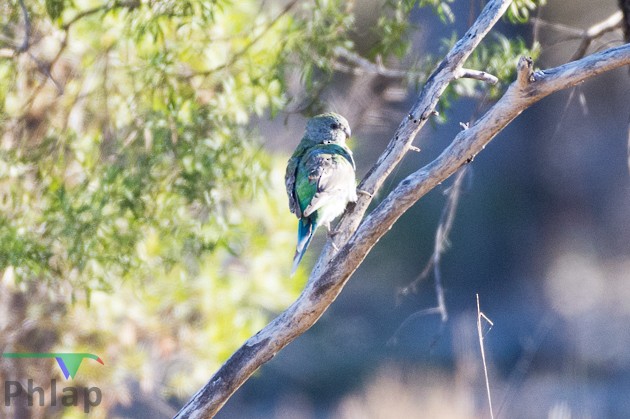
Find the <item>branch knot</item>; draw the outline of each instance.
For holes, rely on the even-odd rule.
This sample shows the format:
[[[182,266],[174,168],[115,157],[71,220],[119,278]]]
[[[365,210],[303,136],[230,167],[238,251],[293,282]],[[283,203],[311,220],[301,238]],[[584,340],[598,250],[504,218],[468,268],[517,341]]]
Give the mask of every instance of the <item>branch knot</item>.
[[[517,80],[518,84],[522,87],[526,87],[530,83],[535,82],[535,78],[533,76],[533,61],[531,57],[520,57],[517,67]]]

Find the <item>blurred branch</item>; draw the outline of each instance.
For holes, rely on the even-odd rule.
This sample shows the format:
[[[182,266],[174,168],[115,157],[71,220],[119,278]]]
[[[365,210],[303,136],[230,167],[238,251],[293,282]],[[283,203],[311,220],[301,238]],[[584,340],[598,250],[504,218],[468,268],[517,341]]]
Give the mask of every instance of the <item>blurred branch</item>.
[[[620,28],[623,22],[623,12],[618,11],[606,19],[593,25],[584,31],[582,35],[582,40],[578,48],[571,59],[574,60],[584,57],[593,40],[597,39],[606,33],[607,33]]]
[[[25,5],[24,0],[18,0],[22,13],[24,21],[24,37],[20,46],[16,46],[12,39],[0,34],[0,40],[9,44],[11,46],[3,48],[0,48],[0,58],[10,58],[22,53],[28,50],[30,46],[31,28],[31,23],[30,16],[28,10]]]
[[[535,17],[530,20],[535,26],[548,28],[556,31],[565,33],[567,37],[562,40],[573,40],[581,38],[585,30],[576,27],[565,25],[561,23],[554,22],[550,22],[540,18]]]
[[[24,39],[21,45],[16,49],[16,53],[20,53],[25,51],[29,48],[30,42],[31,27],[31,23],[28,11],[25,5],[23,0],[19,0],[20,5],[24,19]]]
[[[378,56],[375,63],[354,52],[342,47],[336,47],[334,51],[336,56],[353,65],[350,66],[335,60],[333,66],[336,70],[356,75],[360,75],[365,73],[378,75],[383,77],[397,79],[417,79],[425,75],[420,72],[414,71],[393,69],[385,67]],[[456,73],[455,78],[470,78],[486,82],[492,84],[496,84],[499,79],[490,74],[483,71],[461,68]]]
[[[108,12],[117,8],[126,8],[132,10],[140,6],[140,0],[129,0],[125,1],[121,0],[119,1],[111,1],[101,5],[88,9],[79,12],[75,15],[67,22],[62,25],[62,29],[67,32],[70,28],[70,27],[80,20],[84,18],[100,12]]]
[[[534,72],[531,59],[523,58],[519,61],[517,80],[511,84],[502,98],[475,123],[458,134],[450,145],[432,162],[408,176],[363,220],[363,217],[372,198],[411,146],[412,141],[431,115],[447,85],[454,80],[466,59],[512,2],[508,0],[494,0],[487,3],[479,18],[446,56],[427,81],[417,101],[399,126],[387,148],[359,186],[366,194],[361,194],[357,203],[349,208],[337,227],[335,237],[328,240],[304,290],[294,303],[264,328],[245,342],[177,414],[177,418],[205,418],[214,416],[235,391],[262,365],[271,359],[279,351],[311,327],[334,301],[353,273],[378,241],[407,210],[423,196],[468,163],[502,130],[525,109],[550,94],[575,85],[604,72],[630,64],[630,44],[610,49],[552,69]],[[340,250],[335,252],[332,239]]]
[[[550,22],[537,18],[533,18],[532,22],[536,25],[544,26],[567,34],[565,40],[581,39],[581,42],[571,59],[571,61],[584,57],[592,42],[601,37],[605,34],[622,27],[624,17],[622,11],[617,11],[607,18],[599,22],[584,30],[557,23]]]
[[[390,343],[396,343],[400,332],[404,329],[409,322],[421,316],[428,315],[439,314],[442,322],[448,321],[448,312],[445,301],[444,292],[444,288],[442,284],[440,264],[442,256],[449,245],[449,237],[458,207],[462,189],[463,182],[468,171],[468,167],[463,167],[457,174],[453,183],[445,192],[448,198],[441,215],[435,237],[434,250],[431,257],[418,277],[409,284],[397,292],[397,297],[403,297],[417,292],[419,284],[427,278],[429,274],[433,271],[437,305],[415,312],[408,316],[396,330],[389,340]]]
[[[453,224],[458,206],[462,188],[463,181],[467,173],[467,166],[460,170],[456,176],[452,186],[445,192],[448,196],[446,204],[441,215],[435,237],[434,250],[430,259],[425,267],[418,277],[407,286],[400,290],[399,295],[406,295],[412,292],[416,292],[419,283],[427,278],[432,269],[433,270],[437,300],[437,306],[427,313],[432,314],[436,313],[440,315],[443,322],[447,321],[448,315],[445,302],[443,284],[442,286],[440,265],[441,259],[449,244],[449,237]]]
[[[35,62],[39,71],[48,79],[52,82],[56,89],[58,94],[61,95],[64,93],[64,89],[62,85],[53,77],[50,71],[54,63],[46,63],[40,60],[36,57],[30,52],[28,52],[28,56]],[[39,89],[35,91],[39,94]]]
[[[376,63],[375,63],[365,58],[358,54],[343,47],[335,47],[334,52],[335,56],[342,59],[348,63],[348,64],[343,63],[338,60],[333,63],[333,67],[339,71],[355,75],[367,74],[374,74],[388,78],[399,79],[407,78],[414,75],[418,77],[424,75],[419,73],[404,70],[392,69],[385,67],[378,56]]]
[[[482,324],[482,320],[483,320],[490,325],[492,329],[493,323],[480,309],[480,305],[479,294],[476,294],[477,310],[477,325],[478,339],[480,347],[480,351],[482,359],[487,395],[488,402],[490,414],[490,418],[494,419],[494,415],[493,410],[492,401],[488,371],[485,353],[484,336]]]

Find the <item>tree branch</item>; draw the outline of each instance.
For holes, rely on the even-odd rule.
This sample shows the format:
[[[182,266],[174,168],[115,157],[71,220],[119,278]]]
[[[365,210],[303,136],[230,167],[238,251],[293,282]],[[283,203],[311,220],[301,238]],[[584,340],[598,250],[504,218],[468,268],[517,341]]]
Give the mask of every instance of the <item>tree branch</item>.
[[[336,248],[341,248],[358,226],[373,198],[387,178],[406,154],[412,147],[412,142],[417,134],[424,126],[429,118],[435,111],[439,98],[446,88],[453,80],[457,79],[465,61],[486,35],[509,7],[511,0],[494,0],[488,2],[477,19],[464,35],[453,47],[428,78],[420,95],[412,107],[407,117],[401,123],[390,140],[387,148],[359,185],[359,189],[369,193],[361,194],[355,206],[349,209],[335,228],[334,245],[331,240],[327,242],[310,278],[317,277],[332,258]]]
[[[347,62],[353,66],[346,65],[338,61],[334,62],[334,68],[340,71],[356,75],[360,75],[365,73],[374,74],[388,78],[397,79],[404,79],[413,76],[420,76],[420,74],[404,70],[393,69],[385,67],[380,61],[374,63],[358,54],[343,47],[335,47],[334,52],[337,57],[342,58]]]
[[[408,176],[359,224],[373,195],[409,149],[415,136],[431,114],[441,94],[462,67],[464,61],[510,4],[510,0],[495,0],[487,3],[478,20],[447,55],[428,80],[418,100],[407,117],[402,121],[388,147],[359,187],[370,194],[362,194],[354,208],[349,210],[338,226],[336,237],[340,250],[335,253],[329,240],[303,292],[292,305],[238,349],[212,377],[177,414],[176,418],[201,418],[212,417],[238,388],[263,364],[270,360],[279,351],[312,326],[336,298],[350,277],[381,237],[392,227],[393,223],[419,199],[473,159],[497,134],[525,109],[549,94],[572,86],[594,76],[630,63],[630,44],[608,50],[562,66],[544,71],[532,72],[532,60],[521,58],[518,68],[518,78],[508,89],[503,97],[481,118],[469,128],[460,132],[449,146],[431,163]]]
[[[497,77],[493,75],[483,71],[476,70],[464,68],[460,68],[455,74],[455,78],[469,78],[474,79],[488,83],[494,85],[499,81]]]
[[[106,13],[117,8],[126,8],[132,10],[140,6],[140,0],[126,0],[124,1],[113,1],[88,9],[80,11],[69,20],[62,25],[62,30],[67,31],[76,23],[84,18],[100,12],[104,12]]]
[[[29,48],[30,42],[31,27],[31,23],[28,11],[25,5],[23,0],[19,0],[19,4],[21,8],[24,19],[24,38],[22,44],[16,49],[16,53],[20,53],[25,51]]]
[[[621,29],[624,18],[623,13],[619,10],[606,19],[591,26],[582,33],[582,40],[578,48],[571,59],[572,61],[584,57],[592,41],[602,36],[606,33],[610,32],[620,27]]]
[[[605,19],[593,25],[586,29],[580,29],[554,22],[550,22],[537,18],[533,18],[532,22],[536,25],[544,26],[567,34],[561,41],[576,40],[581,40],[580,44],[571,58],[571,61],[583,58],[586,54],[592,42],[609,32],[613,31],[624,26],[624,15],[621,11],[617,11]]]
[[[337,57],[342,58],[353,65],[352,67],[338,61],[334,62],[333,66],[336,70],[355,75],[360,75],[365,73],[374,74],[387,78],[397,79],[414,78],[422,77],[421,73],[412,71],[393,69],[384,66],[380,60],[375,63],[363,57],[358,54],[343,47],[336,47],[334,51]],[[490,74],[483,71],[461,68],[455,73],[454,78],[470,78],[486,82],[492,84],[496,84],[499,79]]]

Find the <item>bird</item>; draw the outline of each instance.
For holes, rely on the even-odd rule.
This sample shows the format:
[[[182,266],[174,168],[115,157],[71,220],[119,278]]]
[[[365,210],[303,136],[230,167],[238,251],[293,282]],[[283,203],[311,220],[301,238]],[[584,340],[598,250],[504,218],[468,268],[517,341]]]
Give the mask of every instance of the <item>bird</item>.
[[[347,120],[339,114],[331,112],[312,117],[307,123],[304,135],[288,162],[285,177],[286,188],[289,200],[289,209],[298,219],[298,236],[291,274],[294,274],[308,247],[317,228],[323,224],[330,234],[330,222],[343,213],[348,203],[357,201],[355,163],[352,152],[345,142],[351,135],[351,131]]]

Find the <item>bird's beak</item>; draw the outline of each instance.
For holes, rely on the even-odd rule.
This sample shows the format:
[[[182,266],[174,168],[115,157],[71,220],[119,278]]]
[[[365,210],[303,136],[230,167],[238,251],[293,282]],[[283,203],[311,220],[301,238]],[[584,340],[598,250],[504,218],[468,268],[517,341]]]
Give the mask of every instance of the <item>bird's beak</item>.
[[[346,139],[350,138],[351,136],[351,131],[348,127],[348,129],[344,128],[344,132],[346,135]]]

